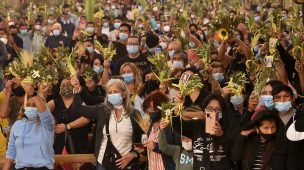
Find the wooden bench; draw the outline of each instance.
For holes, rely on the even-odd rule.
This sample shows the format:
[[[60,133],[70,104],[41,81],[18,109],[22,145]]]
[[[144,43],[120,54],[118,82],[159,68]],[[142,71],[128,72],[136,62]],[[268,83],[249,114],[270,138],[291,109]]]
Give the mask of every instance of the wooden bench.
[[[93,154],[69,154],[65,155],[55,155],[54,160],[55,158],[55,167],[63,163],[71,163],[73,166],[75,170],[80,168],[83,164],[88,163],[95,165],[96,165],[96,160]],[[6,156],[0,156],[0,170],[3,165],[5,157]],[[146,157],[142,157],[141,155],[140,160],[140,162],[142,162],[146,160]]]

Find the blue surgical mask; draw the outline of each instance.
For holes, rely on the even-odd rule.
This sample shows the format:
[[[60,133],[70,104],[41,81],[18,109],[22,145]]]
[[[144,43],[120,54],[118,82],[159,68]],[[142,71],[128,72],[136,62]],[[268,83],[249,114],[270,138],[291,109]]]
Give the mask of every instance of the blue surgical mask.
[[[126,41],[128,38],[128,34],[124,33],[119,33],[119,39],[123,41]]]
[[[174,55],[175,51],[176,50],[170,50],[168,53],[169,57],[172,59]]]
[[[94,33],[94,27],[87,27],[86,30],[87,33],[92,34]]]
[[[37,108],[33,107],[25,107],[24,109],[24,113],[28,119],[29,120],[36,120],[38,117],[38,112]]]
[[[173,68],[184,68],[184,62],[180,61],[173,61],[173,65],[172,63]]]
[[[242,106],[244,102],[244,99],[242,95],[233,95],[235,96],[231,96],[230,101],[234,106]]]
[[[121,24],[122,23],[114,23],[114,27],[115,29],[119,29],[119,28]]]
[[[288,102],[275,102],[275,107],[278,111],[283,113],[287,112],[292,108],[292,104],[291,101],[286,101]]]
[[[109,94],[108,97],[108,102],[112,104],[114,107],[117,106],[121,105],[123,101],[123,99],[120,93],[116,93],[114,94]]]
[[[94,66],[93,68],[94,72],[98,74],[103,72],[103,66]]]
[[[259,104],[262,105],[266,106],[268,109],[273,109],[274,107],[273,96],[271,95],[262,95],[260,98]]]
[[[88,47],[86,48],[89,53],[90,53],[94,52],[94,48],[92,47]]]
[[[139,51],[139,46],[137,45],[127,45],[127,47],[126,47],[129,54],[137,54]]]
[[[212,74],[214,79],[218,82],[222,82],[224,79],[224,74],[222,73],[216,73]]]
[[[128,73],[126,74],[122,74],[123,79],[125,83],[129,83],[133,82],[134,78],[134,75],[132,73]]]
[[[22,35],[26,35],[27,34],[27,30],[20,30],[20,34]]]
[[[260,16],[255,16],[254,19],[255,22],[260,22],[261,18]]]

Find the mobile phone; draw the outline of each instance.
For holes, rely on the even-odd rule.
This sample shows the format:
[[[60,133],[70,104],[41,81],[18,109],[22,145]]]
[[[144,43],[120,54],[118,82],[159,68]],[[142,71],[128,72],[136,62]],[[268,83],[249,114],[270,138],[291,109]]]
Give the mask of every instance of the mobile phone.
[[[180,83],[184,84],[188,82],[190,78],[190,74],[185,72],[181,75],[180,82]]]
[[[205,132],[209,134],[214,135],[215,133],[214,129],[212,128],[215,126],[217,119],[217,113],[215,112],[206,112],[205,125]]]

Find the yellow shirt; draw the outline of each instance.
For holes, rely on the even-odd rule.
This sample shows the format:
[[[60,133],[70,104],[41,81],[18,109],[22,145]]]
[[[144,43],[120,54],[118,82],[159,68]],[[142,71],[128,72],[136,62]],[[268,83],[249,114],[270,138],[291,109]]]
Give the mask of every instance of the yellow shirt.
[[[2,132],[1,128],[0,130],[0,156],[6,155],[5,154],[7,145],[8,137],[9,139],[8,134],[6,138]],[[8,118],[3,119],[1,118],[0,118],[0,123],[2,129],[4,127],[8,127],[9,126],[9,122]],[[0,107],[2,104],[3,100],[5,96],[5,93],[4,92],[0,92]]]

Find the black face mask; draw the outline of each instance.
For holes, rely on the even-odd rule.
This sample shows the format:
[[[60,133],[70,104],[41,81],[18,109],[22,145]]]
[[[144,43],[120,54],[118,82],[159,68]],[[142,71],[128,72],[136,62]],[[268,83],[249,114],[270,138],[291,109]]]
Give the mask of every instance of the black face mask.
[[[21,97],[25,95],[25,93],[24,89],[20,86],[19,86],[16,88],[12,89],[13,94],[16,96]]]
[[[274,139],[275,137],[275,133],[273,134],[264,134],[260,133],[260,136],[266,140],[266,141],[270,141]]]
[[[159,85],[159,82],[156,80],[147,80],[145,84],[145,87],[147,94],[153,91],[158,89]]]
[[[151,112],[149,113],[150,117],[150,120],[152,124],[159,121],[162,117],[162,114],[159,112]]]
[[[179,84],[179,78],[176,78],[172,80],[172,84]]]

